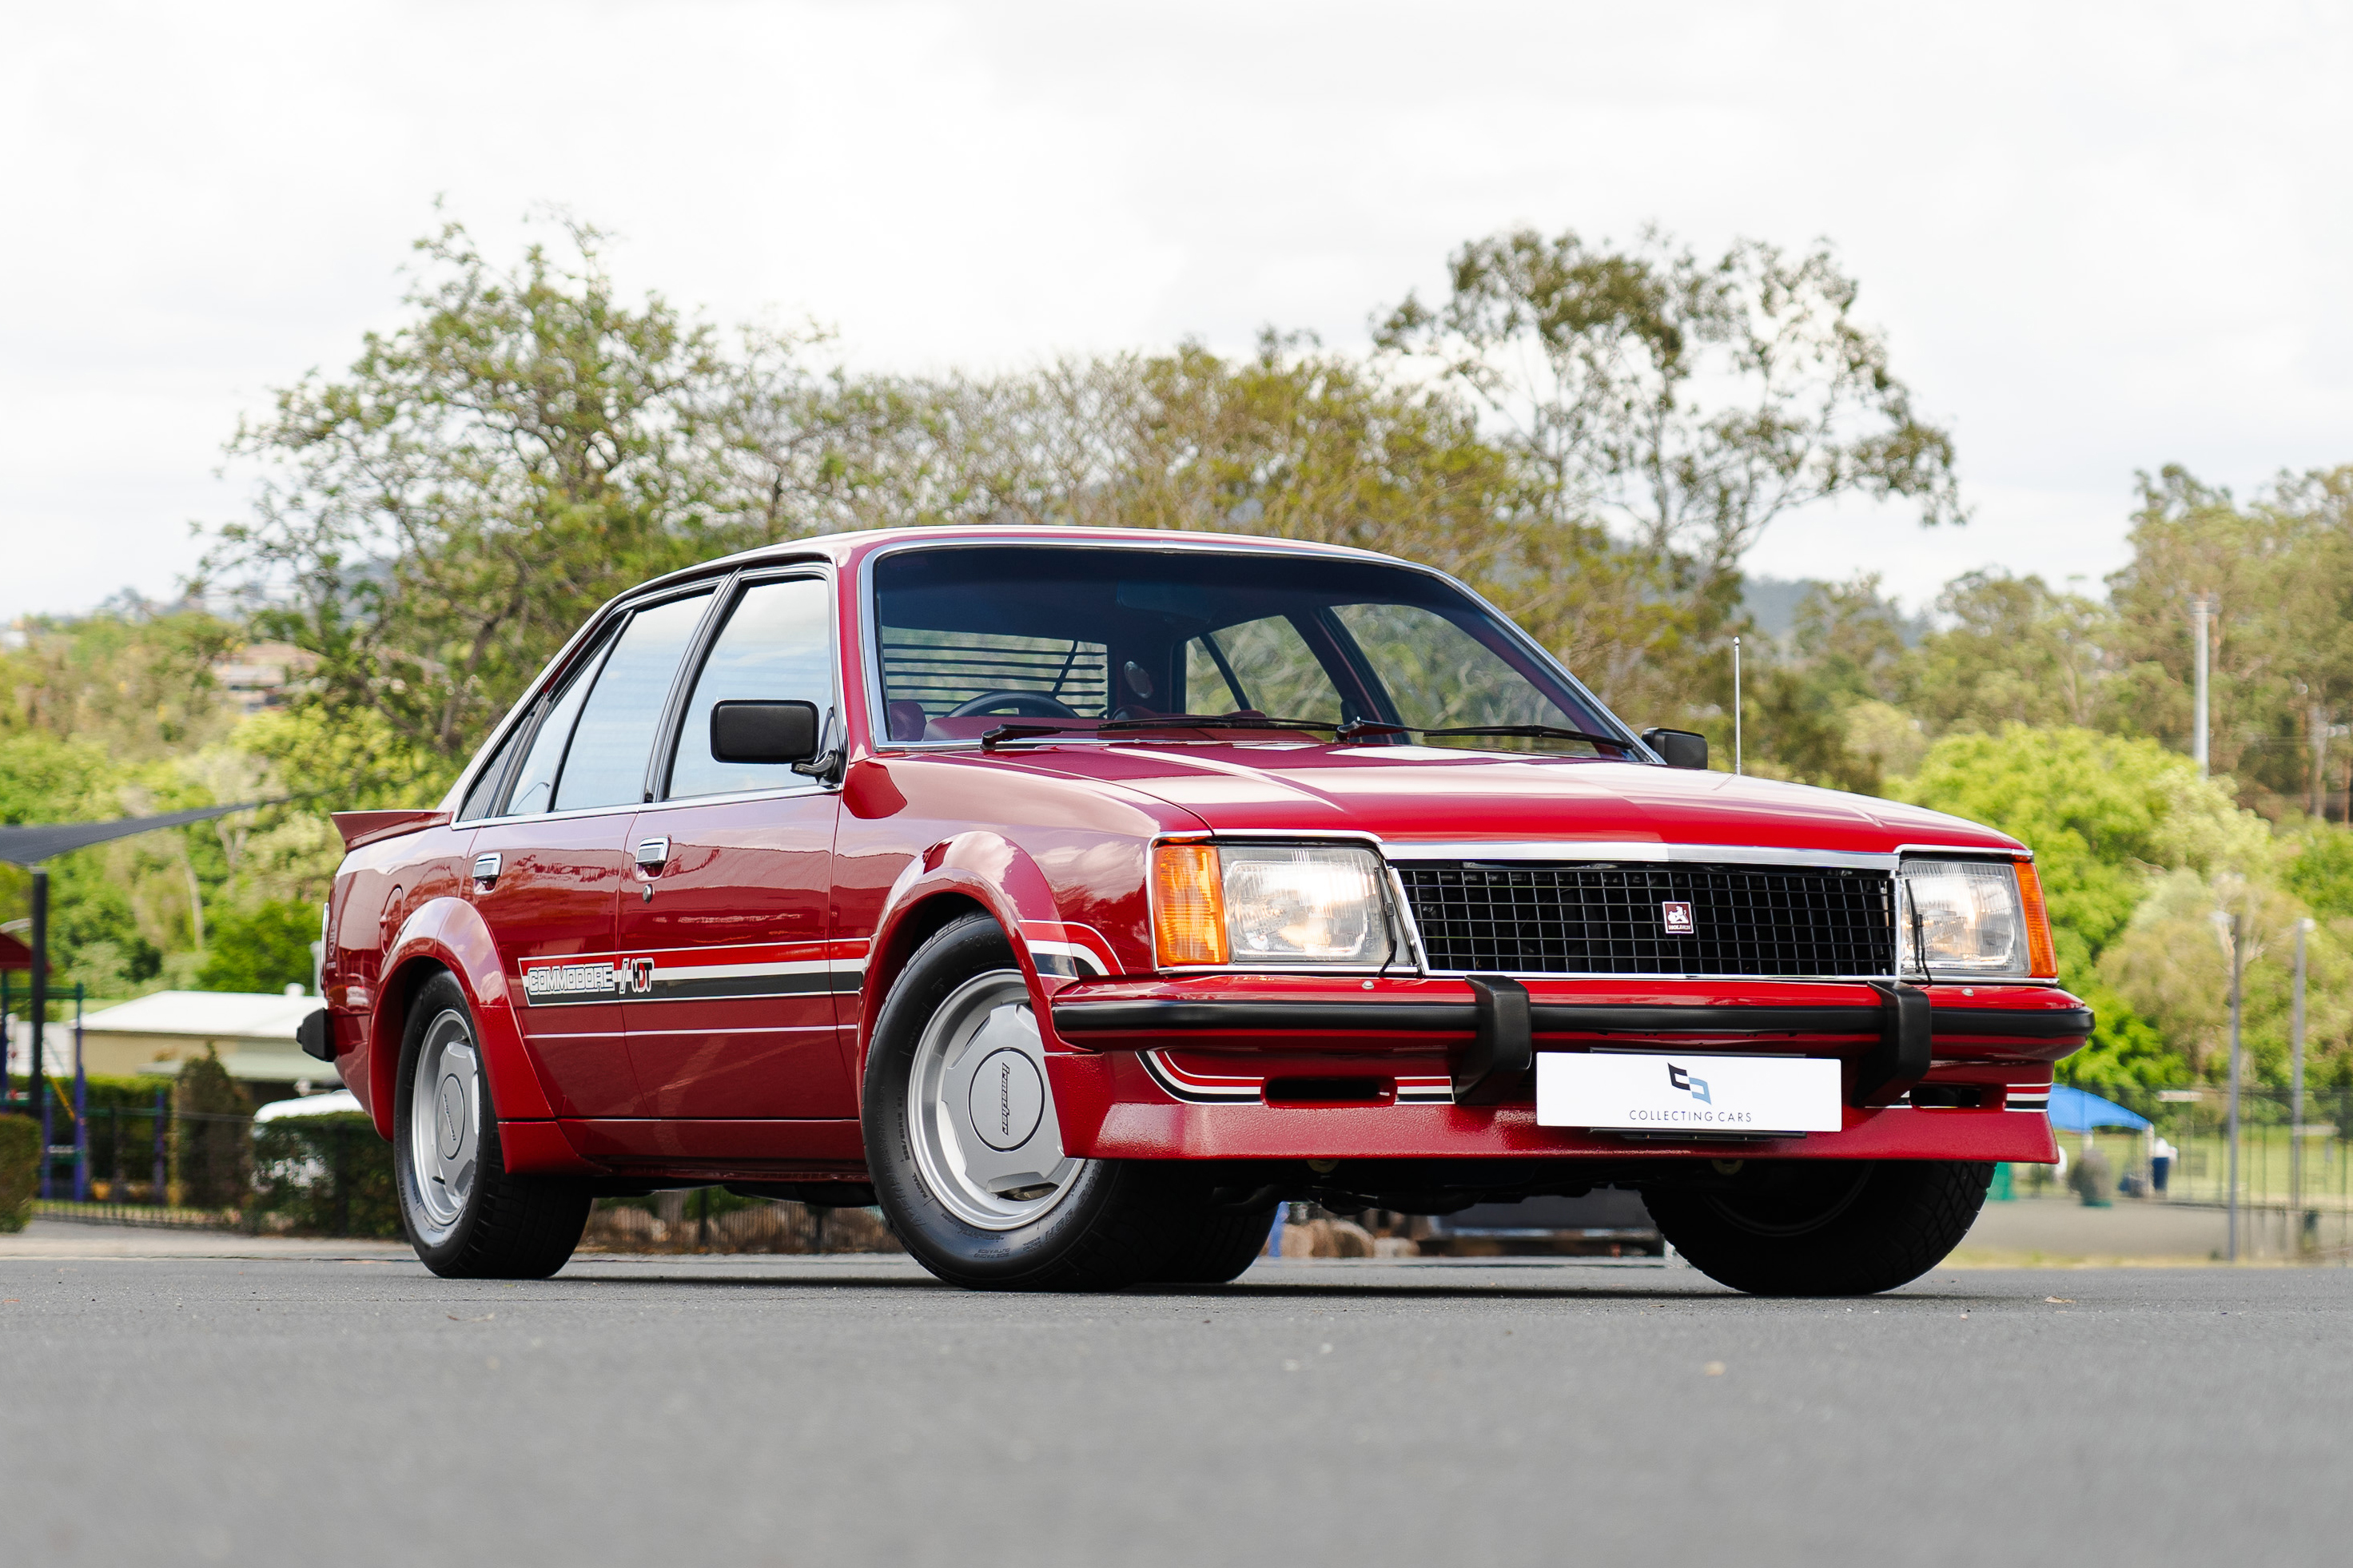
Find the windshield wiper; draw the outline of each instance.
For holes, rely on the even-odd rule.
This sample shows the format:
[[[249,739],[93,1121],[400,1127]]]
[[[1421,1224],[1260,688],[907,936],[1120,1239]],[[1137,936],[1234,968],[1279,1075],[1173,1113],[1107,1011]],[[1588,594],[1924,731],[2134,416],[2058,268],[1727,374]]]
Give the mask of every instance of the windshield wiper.
[[[1567,740],[1613,748],[1630,757],[1640,753],[1634,742],[1562,727],[1535,724],[1421,728],[1361,720],[1340,725],[1329,721],[1276,718],[1261,715],[1213,715],[1184,714],[1134,719],[1058,722],[1042,721],[1001,725],[980,737],[985,751],[1001,742],[1071,733],[1092,734],[1172,729],[1200,729],[1332,731],[1337,744],[1386,736],[1485,737]]]
[[[1265,715],[1215,715],[1182,714],[1145,718],[1064,722],[1039,721],[1000,725],[979,737],[985,751],[998,743],[1060,734],[1095,734],[1174,729],[1194,729],[1338,731],[1343,727],[1327,721],[1271,718]]]
[[[1336,739],[1344,743],[1379,736],[1417,734],[1425,737],[1495,737],[1569,740],[1614,748],[1631,757],[1640,752],[1635,743],[1622,739],[1570,729],[1539,724],[1522,724],[1422,728],[1360,721],[1339,730]]]

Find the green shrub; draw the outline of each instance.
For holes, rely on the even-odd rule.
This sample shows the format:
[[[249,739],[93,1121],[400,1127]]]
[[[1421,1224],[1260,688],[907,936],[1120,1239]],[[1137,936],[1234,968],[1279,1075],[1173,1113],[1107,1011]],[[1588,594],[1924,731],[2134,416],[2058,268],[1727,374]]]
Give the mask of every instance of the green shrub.
[[[401,1234],[391,1149],[364,1112],[279,1118],[255,1126],[253,1141],[255,1194],[249,1216],[255,1223],[301,1234],[395,1237]]]
[[[16,1115],[0,1115],[0,1232],[20,1231],[31,1215],[40,1156],[40,1136],[38,1123],[30,1118]]]
[[[227,909],[213,918],[204,963],[195,978],[199,989],[251,993],[279,993],[290,983],[309,988],[313,979],[313,957],[310,944],[322,934],[319,904],[297,900],[266,901],[248,910]]]
[[[242,1209],[250,1198],[251,1104],[210,1049],[205,1055],[184,1063],[175,1083],[171,1176],[176,1203],[202,1209]]]

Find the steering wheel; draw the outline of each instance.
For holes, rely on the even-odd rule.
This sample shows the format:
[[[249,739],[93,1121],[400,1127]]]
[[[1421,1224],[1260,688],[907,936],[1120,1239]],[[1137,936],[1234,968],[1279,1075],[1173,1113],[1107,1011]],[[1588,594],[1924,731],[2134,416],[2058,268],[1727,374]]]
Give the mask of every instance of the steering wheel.
[[[1076,711],[1046,694],[1031,690],[997,689],[982,693],[953,707],[942,717],[960,717],[1001,714],[1021,717],[1073,719],[1081,717]]]

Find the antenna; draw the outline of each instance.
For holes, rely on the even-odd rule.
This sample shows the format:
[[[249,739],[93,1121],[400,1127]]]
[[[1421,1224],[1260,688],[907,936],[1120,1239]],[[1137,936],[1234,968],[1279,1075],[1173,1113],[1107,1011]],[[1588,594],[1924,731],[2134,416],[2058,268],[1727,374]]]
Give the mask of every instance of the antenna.
[[[1733,655],[1735,742],[1735,773],[1736,776],[1742,774],[1742,693],[1741,639],[1736,636],[1733,639]]]

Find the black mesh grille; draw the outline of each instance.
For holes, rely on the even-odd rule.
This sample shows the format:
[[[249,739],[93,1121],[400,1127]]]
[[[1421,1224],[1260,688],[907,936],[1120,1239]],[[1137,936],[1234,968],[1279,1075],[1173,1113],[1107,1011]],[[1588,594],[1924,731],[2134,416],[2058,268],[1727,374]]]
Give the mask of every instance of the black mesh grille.
[[[1886,974],[1892,959],[1891,879],[1884,872],[1704,865],[1401,865],[1399,872],[1432,969],[1455,972],[1795,976]],[[1668,935],[1668,903],[1691,905],[1692,934]]]

